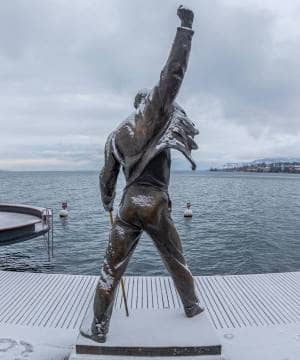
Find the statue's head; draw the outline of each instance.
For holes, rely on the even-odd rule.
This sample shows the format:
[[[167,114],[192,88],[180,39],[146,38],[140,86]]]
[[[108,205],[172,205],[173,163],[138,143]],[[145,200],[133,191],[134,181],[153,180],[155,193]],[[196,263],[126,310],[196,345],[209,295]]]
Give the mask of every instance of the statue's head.
[[[139,108],[141,104],[143,104],[147,96],[149,95],[150,91],[151,90],[147,89],[143,88],[145,89],[140,89],[136,95],[134,101],[134,105],[135,109],[137,109]]]

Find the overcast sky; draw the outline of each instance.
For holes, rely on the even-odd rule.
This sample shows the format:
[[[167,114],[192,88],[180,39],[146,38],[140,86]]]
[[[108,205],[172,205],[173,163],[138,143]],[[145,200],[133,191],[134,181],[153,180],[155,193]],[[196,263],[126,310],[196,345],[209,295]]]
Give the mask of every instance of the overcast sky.
[[[102,164],[104,143],[108,133],[133,110],[133,98],[138,88],[151,87],[156,83],[172,42],[179,21],[175,13],[180,1],[68,0],[20,0],[0,1],[0,169],[17,170],[47,170],[98,169]],[[178,100],[201,131],[197,139],[200,148],[193,154],[200,169],[229,162],[247,161],[267,157],[300,157],[300,1],[278,0],[186,0],[185,4],[195,11],[194,27],[195,31],[188,70]]]

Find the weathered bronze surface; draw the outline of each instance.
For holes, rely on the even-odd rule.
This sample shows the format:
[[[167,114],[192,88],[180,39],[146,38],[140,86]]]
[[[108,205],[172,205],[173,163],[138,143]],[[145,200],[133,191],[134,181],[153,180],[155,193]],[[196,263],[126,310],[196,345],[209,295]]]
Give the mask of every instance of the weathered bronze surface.
[[[195,291],[193,278],[186,264],[182,250],[181,242],[171,217],[171,203],[168,193],[171,160],[170,153],[171,148],[181,151],[191,163],[194,170],[196,166],[191,156],[191,150],[197,148],[194,138],[198,131],[185,112],[175,101],[186,71],[190,52],[193,33],[192,26],[194,16],[192,11],[182,6],[178,8],[177,14],[181,20],[181,27],[177,28],[176,36],[167,61],[160,75],[159,83],[150,91],[146,90],[139,91],[135,98],[134,105],[136,111],[132,114],[114,131],[109,135],[105,148],[105,163],[100,175],[100,184],[102,199],[105,210],[112,211],[115,194],[115,187],[120,168],[122,167],[126,180],[126,185],[116,218],[113,224],[99,282],[96,289],[94,304],[94,319],[91,329],[91,333],[82,334],[100,342],[105,342],[108,330],[116,289],[143,231],[149,234],[157,248],[167,269],[172,277],[184,307],[186,315],[190,317],[198,314],[203,310],[199,306]]]

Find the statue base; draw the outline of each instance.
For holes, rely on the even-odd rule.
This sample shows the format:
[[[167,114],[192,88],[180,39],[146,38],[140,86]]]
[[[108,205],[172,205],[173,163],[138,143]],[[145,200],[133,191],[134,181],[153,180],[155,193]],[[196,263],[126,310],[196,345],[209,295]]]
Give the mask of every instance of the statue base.
[[[202,356],[200,360],[206,360],[206,355],[209,360],[219,360],[221,353],[221,345],[215,330],[209,320],[206,311],[192,318],[187,318],[181,309],[170,309],[160,310],[150,309],[132,310],[127,318],[124,309],[114,311],[112,316],[109,334],[105,343],[99,343],[79,335],[76,343],[75,352],[71,355],[70,359],[98,359],[97,355],[126,356],[138,356],[142,357],[153,356],[164,356],[168,357],[179,356]],[[93,314],[92,306],[90,306],[82,323],[81,328],[85,329],[91,325]]]

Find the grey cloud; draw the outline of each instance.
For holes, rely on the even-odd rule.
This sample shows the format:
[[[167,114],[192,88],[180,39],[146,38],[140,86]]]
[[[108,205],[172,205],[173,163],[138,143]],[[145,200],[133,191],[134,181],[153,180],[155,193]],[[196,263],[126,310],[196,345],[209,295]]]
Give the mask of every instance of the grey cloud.
[[[297,119],[300,113],[300,109],[298,100],[300,87],[299,67],[297,63],[299,45],[288,40],[284,43],[278,43],[274,35],[277,17],[270,11],[237,7],[233,8],[220,5],[214,8],[209,6],[207,17],[202,18],[199,45],[196,47],[191,66],[197,67],[197,76],[191,79],[190,96],[198,93],[200,98],[209,94],[220,102],[223,110],[223,116],[229,120],[242,124],[247,127],[257,126],[258,128],[268,126],[274,131],[299,131],[299,123]]]
[[[55,160],[59,166],[78,167],[97,166],[102,157],[102,151],[106,136],[132,109],[132,100],[137,89],[155,85],[171,44],[178,21],[175,14],[179,3],[169,0],[159,3],[155,1],[87,1],[83,0],[23,1],[12,0],[0,3],[0,167],[9,167],[9,159],[13,160],[11,167],[19,167],[26,154],[26,159],[54,159],[45,164],[44,168],[55,168]],[[296,136],[300,134],[299,115],[300,70],[298,64],[300,39],[289,33],[289,29],[279,37],[277,32],[281,14],[269,7],[264,9],[254,3],[229,5],[227,1],[216,0],[202,1],[190,0],[185,3],[195,11],[195,31],[189,69],[179,99],[200,129],[200,148],[196,155],[200,163],[208,164],[252,157],[277,156],[281,154],[294,155],[300,152],[300,144]],[[291,21],[297,21],[296,14],[291,14]],[[23,166],[30,168],[30,161]],[[37,160],[36,167],[42,165]]]

